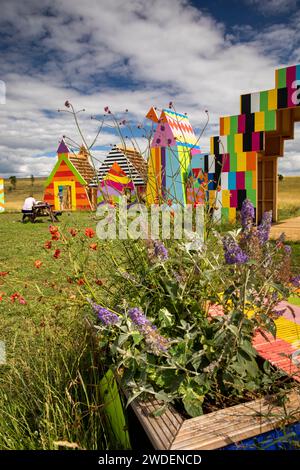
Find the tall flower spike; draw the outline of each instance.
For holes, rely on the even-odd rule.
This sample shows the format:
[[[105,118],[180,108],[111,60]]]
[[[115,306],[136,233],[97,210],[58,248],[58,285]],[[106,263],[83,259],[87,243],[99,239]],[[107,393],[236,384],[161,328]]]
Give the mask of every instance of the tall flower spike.
[[[269,239],[272,221],[272,211],[270,211],[264,213],[260,224],[257,229],[257,234],[261,245],[264,245]]]
[[[253,204],[247,199],[243,201],[241,212],[241,220],[242,226],[244,231],[249,232],[253,225],[253,220],[255,216],[255,212]]]

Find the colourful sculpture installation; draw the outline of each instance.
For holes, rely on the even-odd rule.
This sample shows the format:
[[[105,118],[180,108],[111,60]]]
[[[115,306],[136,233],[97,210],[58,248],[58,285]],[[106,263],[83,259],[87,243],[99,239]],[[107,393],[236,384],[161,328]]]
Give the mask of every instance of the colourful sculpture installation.
[[[157,124],[156,130],[151,144],[150,155],[148,165],[148,174],[146,198],[148,204],[161,203],[172,200],[172,204],[184,204],[187,202],[186,193],[186,187],[188,174],[191,158],[200,153],[200,148],[192,127],[187,116],[176,112],[170,109],[163,109],[159,118],[155,108],[151,108],[146,117]],[[189,193],[189,199],[192,193]]]
[[[234,221],[244,199],[248,198],[256,208],[256,217],[259,221],[264,211],[273,210],[273,220],[277,220],[277,158],[284,155],[284,140],[294,138],[294,122],[300,121],[300,64],[288,67],[276,70],[276,84],[274,89],[242,95],[240,103],[240,114],[220,118],[220,135],[211,138],[211,154],[215,156],[215,164],[218,170],[213,176],[214,185],[209,190],[209,200],[216,200],[215,217]],[[219,184],[220,193],[215,192]]]

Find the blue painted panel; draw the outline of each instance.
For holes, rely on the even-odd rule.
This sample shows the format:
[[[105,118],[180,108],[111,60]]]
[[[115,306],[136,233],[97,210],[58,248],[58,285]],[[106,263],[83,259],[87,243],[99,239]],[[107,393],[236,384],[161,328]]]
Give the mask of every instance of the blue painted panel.
[[[292,425],[287,426],[284,431],[278,429],[268,432],[259,435],[252,438],[246,439],[236,444],[232,444],[222,448],[219,450],[300,450],[300,422]]]

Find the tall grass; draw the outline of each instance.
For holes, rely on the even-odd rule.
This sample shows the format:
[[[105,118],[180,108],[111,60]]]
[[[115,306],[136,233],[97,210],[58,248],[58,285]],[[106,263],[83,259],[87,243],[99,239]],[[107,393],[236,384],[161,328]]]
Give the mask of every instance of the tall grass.
[[[118,442],[112,442],[111,435],[108,440],[105,426],[104,409],[101,403],[100,388],[101,373],[95,365],[93,354],[84,331],[68,331],[68,338],[54,335],[50,328],[42,328],[38,339],[22,337],[22,355],[18,349],[19,339],[17,334],[14,339],[14,347],[7,365],[1,367],[0,374],[0,448],[9,450],[74,448],[81,449],[115,449],[119,447]]]

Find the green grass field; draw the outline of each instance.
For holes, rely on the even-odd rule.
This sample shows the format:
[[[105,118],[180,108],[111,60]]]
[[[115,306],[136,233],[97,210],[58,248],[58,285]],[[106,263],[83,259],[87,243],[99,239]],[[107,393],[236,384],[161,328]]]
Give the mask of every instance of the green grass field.
[[[30,180],[17,180],[17,190],[8,191],[9,183],[6,182],[6,197],[8,213],[0,214],[0,273],[8,272],[8,276],[0,276],[0,340],[6,343],[8,365],[0,365],[0,449],[58,449],[57,442],[64,441],[66,447],[71,446],[88,449],[104,449],[110,446],[103,419],[98,389],[100,380],[88,351],[82,315],[74,300],[76,285],[65,286],[70,266],[61,259],[55,260],[42,246],[49,237],[49,221],[44,219],[34,224],[22,224],[20,211],[24,199],[31,193],[38,199],[42,199],[44,179],[36,179],[32,188]],[[286,215],[298,213],[291,208],[300,205],[300,198],[298,192],[299,178],[284,179],[280,186],[281,207]],[[62,229],[91,227],[95,229],[96,221],[94,213],[64,213],[59,224]],[[293,269],[295,273],[300,273],[300,243],[291,243],[293,250]],[[18,291],[27,301],[25,305],[10,301],[9,296]],[[38,258],[43,264],[41,269],[36,269],[33,264]],[[105,246],[99,254],[101,264],[101,256],[105,257]]]
[[[16,211],[21,210],[24,199],[31,194],[38,200],[42,200],[43,198],[44,187],[46,179],[44,178],[35,178],[34,184],[32,185],[31,180],[27,178],[28,179],[17,179],[16,190],[10,190],[11,186],[9,181],[5,179],[5,189],[6,211]],[[278,212],[279,220],[283,220],[287,218],[294,217],[300,215],[300,176],[294,177],[284,177],[283,181],[279,182],[279,203]]]
[[[279,185],[278,189],[279,195],[279,199],[278,214],[279,220],[283,220],[291,217],[300,216],[300,176],[295,177],[284,177],[283,181],[279,181]]]

